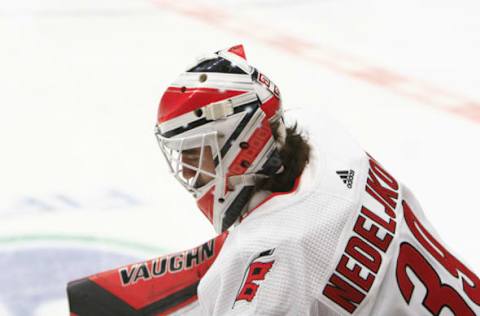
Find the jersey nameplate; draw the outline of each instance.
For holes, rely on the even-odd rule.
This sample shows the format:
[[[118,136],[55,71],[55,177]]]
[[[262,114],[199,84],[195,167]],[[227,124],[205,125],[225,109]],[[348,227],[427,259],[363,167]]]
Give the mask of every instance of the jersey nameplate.
[[[369,166],[368,177],[361,209],[356,218],[353,228],[340,259],[322,292],[329,304],[350,314],[354,313],[372,288],[394,237],[397,230],[397,215],[395,211],[397,207],[399,194],[399,186],[397,181],[373,159],[369,156]]]

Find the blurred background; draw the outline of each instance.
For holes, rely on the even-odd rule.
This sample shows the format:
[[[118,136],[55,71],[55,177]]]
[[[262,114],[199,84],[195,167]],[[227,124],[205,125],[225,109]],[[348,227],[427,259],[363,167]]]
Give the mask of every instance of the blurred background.
[[[279,85],[287,113],[303,108],[327,112],[347,128],[363,147],[415,193],[431,221],[445,241],[475,272],[480,273],[479,201],[480,159],[480,7],[479,1],[427,0],[422,1],[348,0],[91,0],[77,1],[55,0],[0,0],[0,316],[68,315],[65,291],[67,281],[121,265],[196,246],[214,235],[213,229],[197,210],[191,196],[170,176],[153,134],[158,102],[164,90],[198,55],[243,43],[249,60]]]

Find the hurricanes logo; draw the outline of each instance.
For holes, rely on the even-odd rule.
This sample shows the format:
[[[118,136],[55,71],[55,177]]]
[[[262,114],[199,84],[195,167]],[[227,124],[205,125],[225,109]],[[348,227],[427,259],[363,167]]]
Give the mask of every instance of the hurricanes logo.
[[[261,284],[263,280],[264,281],[267,274],[271,269],[274,263],[274,260],[266,261],[273,253],[275,249],[271,249],[261,253],[256,257],[253,260],[246,271],[243,281],[237,296],[233,308],[236,302],[241,301],[245,301],[250,302],[254,299]]]

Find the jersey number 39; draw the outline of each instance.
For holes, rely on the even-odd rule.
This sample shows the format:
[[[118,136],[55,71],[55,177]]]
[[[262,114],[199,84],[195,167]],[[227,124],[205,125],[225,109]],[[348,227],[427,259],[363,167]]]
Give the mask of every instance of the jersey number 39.
[[[396,269],[396,278],[401,293],[407,304],[410,304],[415,287],[414,283],[407,272],[408,268],[423,285],[426,289],[426,293],[422,302],[423,307],[432,315],[439,316],[443,308],[448,308],[454,315],[465,316],[476,315],[467,301],[469,300],[478,306],[480,303],[480,281],[478,277],[462,263],[456,258],[439,242],[435,239],[432,235],[419,221],[410,207],[405,201],[402,202],[404,213],[406,223],[409,229],[424,250],[430,254],[438,264],[434,264],[442,270],[442,266],[445,271],[440,271],[434,267],[430,261],[416,248],[408,242],[401,242]],[[442,282],[441,276],[446,275],[445,270],[456,280],[450,284]],[[464,295],[459,294],[463,292]]]

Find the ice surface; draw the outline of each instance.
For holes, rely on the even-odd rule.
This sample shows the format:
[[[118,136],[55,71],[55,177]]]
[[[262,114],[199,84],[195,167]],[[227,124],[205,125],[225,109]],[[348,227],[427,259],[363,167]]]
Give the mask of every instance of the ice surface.
[[[197,55],[240,43],[245,43],[247,57],[281,87],[286,110],[304,107],[325,110],[346,126],[365,148],[414,191],[432,222],[448,245],[479,274],[480,267],[478,223],[480,219],[479,195],[480,129],[480,34],[479,5],[477,1],[382,1],[378,0],[266,1],[105,0],[101,1],[4,1],[0,1],[0,190],[0,249],[17,249],[19,244],[37,249],[33,239],[55,236],[65,241],[102,238],[154,247],[167,251],[192,247],[214,235],[212,229],[196,208],[191,198],[169,174],[153,135],[157,104],[164,89]],[[31,314],[65,308],[56,296]],[[0,296],[0,314],[15,315],[7,310]],[[137,256],[153,254],[151,249]]]

